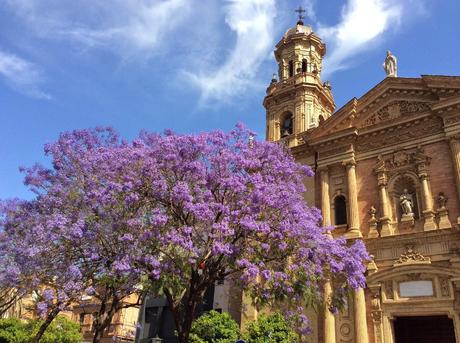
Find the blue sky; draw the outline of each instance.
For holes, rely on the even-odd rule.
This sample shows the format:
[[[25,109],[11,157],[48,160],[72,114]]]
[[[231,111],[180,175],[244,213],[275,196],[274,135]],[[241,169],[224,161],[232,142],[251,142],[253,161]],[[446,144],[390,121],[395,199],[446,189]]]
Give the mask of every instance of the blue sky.
[[[0,198],[29,196],[17,167],[45,161],[42,145],[55,139],[61,131],[102,125],[115,127],[125,138],[134,138],[140,130],[161,131],[168,127],[178,132],[198,132],[217,128],[227,130],[240,120],[264,137],[265,115],[262,101],[273,72],[277,70],[272,49],[284,32],[296,22],[294,9],[301,5],[307,9],[307,20],[328,45],[327,57],[323,71],[323,80],[330,80],[338,108],[354,96],[361,96],[385,77],[381,65],[388,48],[397,56],[399,77],[415,77],[425,74],[460,75],[460,1],[456,0],[288,0],[0,0]]]

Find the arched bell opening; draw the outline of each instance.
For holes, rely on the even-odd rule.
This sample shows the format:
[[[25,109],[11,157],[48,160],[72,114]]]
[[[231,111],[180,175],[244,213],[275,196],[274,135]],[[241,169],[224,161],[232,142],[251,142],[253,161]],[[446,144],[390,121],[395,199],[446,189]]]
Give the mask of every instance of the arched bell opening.
[[[293,114],[290,112],[285,112],[282,116],[280,122],[280,136],[281,138],[286,137],[292,134],[293,134],[293,130],[294,124]]]

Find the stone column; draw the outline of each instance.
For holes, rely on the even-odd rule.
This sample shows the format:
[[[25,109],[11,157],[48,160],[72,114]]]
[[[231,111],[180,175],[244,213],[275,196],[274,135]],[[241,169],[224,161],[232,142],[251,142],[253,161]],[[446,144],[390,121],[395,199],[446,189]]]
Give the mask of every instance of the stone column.
[[[452,137],[450,140],[450,145],[455,173],[455,179],[458,199],[460,200],[460,137],[456,136],[457,137]],[[460,217],[458,217],[456,222],[460,223]]]
[[[384,184],[379,185],[380,197],[381,204],[382,208],[382,216],[380,219],[381,225],[381,237],[393,235],[394,233],[390,223],[390,216],[388,200],[388,196],[387,187],[386,183]]]
[[[346,165],[347,177],[348,193],[349,213],[349,229],[346,235],[348,239],[349,238],[363,237],[359,228],[359,219],[358,200],[357,195],[356,168],[356,164],[354,160],[355,159],[344,162],[345,167]]]
[[[323,226],[330,226],[331,224],[331,215],[330,206],[329,183],[329,178],[328,169],[323,167],[320,171],[321,193],[321,204],[322,218],[322,222]]]
[[[381,155],[379,155],[377,161],[376,168],[375,166],[374,170],[377,175],[377,178],[379,190],[380,200],[380,211],[381,217],[379,220],[381,224],[381,228],[380,237],[389,236],[394,234],[393,229],[390,223],[390,213],[387,186],[388,179],[387,175],[387,171],[385,166],[385,162]]]
[[[433,200],[429,184],[428,173],[428,167],[430,163],[431,158],[424,154],[424,150],[419,146],[414,156],[416,167],[417,165],[417,171],[421,186],[423,202],[423,210],[422,212],[424,220],[424,231],[436,230],[437,226],[435,220],[435,213],[433,209]]]
[[[424,231],[436,230],[437,226],[435,220],[435,214],[433,210],[433,201],[431,191],[428,183],[428,179],[427,175],[423,174],[424,175],[420,175],[420,180],[422,187],[422,193],[424,201],[423,200],[424,206],[423,212],[424,220]]]
[[[354,308],[354,316],[355,338],[355,343],[369,343],[367,328],[366,311],[365,296],[363,288],[358,288],[353,292]]]
[[[323,333],[324,343],[336,343],[335,321],[335,317],[333,313],[329,310],[331,303],[333,292],[330,281],[328,279],[324,285],[324,309],[323,328],[324,332]]]
[[[329,280],[327,280],[324,285],[324,299],[323,328],[324,332],[323,333],[324,343],[336,343],[335,326],[335,318],[333,314],[329,311],[330,304],[330,300],[332,297],[332,289],[331,284]],[[323,220],[322,221],[323,226],[331,226],[330,209],[329,182],[329,177],[327,168],[320,169],[321,193],[321,207]],[[328,230],[327,235],[332,239],[332,234]]]

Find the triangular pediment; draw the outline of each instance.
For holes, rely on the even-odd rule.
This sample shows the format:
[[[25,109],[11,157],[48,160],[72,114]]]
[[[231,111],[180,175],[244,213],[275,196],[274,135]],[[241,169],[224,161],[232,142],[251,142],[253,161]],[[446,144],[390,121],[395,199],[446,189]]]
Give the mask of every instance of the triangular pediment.
[[[359,99],[354,98],[337,111],[329,118],[318,126],[310,135],[311,139],[321,139],[337,135],[350,129],[369,129],[380,126],[395,125],[402,121],[410,120],[419,116],[423,116],[431,113],[432,107],[437,105],[441,99],[440,92],[458,97],[459,93],[460,77],[428,76],[423,76],[419,78],[399,78],[387,77]],[[439,86],[445,84],[444,88]]]

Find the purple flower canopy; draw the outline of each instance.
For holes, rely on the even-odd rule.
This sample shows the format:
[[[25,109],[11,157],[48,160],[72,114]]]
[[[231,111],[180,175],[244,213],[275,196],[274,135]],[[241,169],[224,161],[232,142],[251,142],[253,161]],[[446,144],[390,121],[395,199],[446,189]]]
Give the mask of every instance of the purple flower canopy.
[[[254,134],[241,125],[227,133],[218,131],[193,135],[142,133],[132,142],[122,141],[112,129],[103,128],[62,133],[57,142],[46,146],[45,151],[52,159],[52,169],[36,165],[26,170],[26,183],[37,195],[33,201],[11,202],[3,208],[0,262],[1,284],[24,284],[34,279],[34,268],[45,268],[49,274],[37,277],[36,283],[58,278],[66,284],[58,290],[63,294],[83,293],[91,286],[93,292],[103,280],[117,280],[121,294],[129,294],[141,283],[147,283],[166,296],[175,316],[195,309],[184,308],[186,301],[200,302],[207,287],[218,280],[231,277],[245,288],[260,304],[287,299],[300,303],[307,293],[321,297],[323,281],[330,278],[339,290],[336,294],[343,295],[346,288],[365,286],[363,259],[369,258],[361,241],[349,246],[344,239],[330,239],[320,225],[320,210],[306,206],[303,196],[306,191],[303,180],[313,175],[311,167],[299,165],[284,147],[274,143],[252,140]],[[179,331],[188,324],[180,317],[176,322]],[[42,298],[49,302],[53,298],[48,291]],[[49,259],[50,252],[60,257]]]

